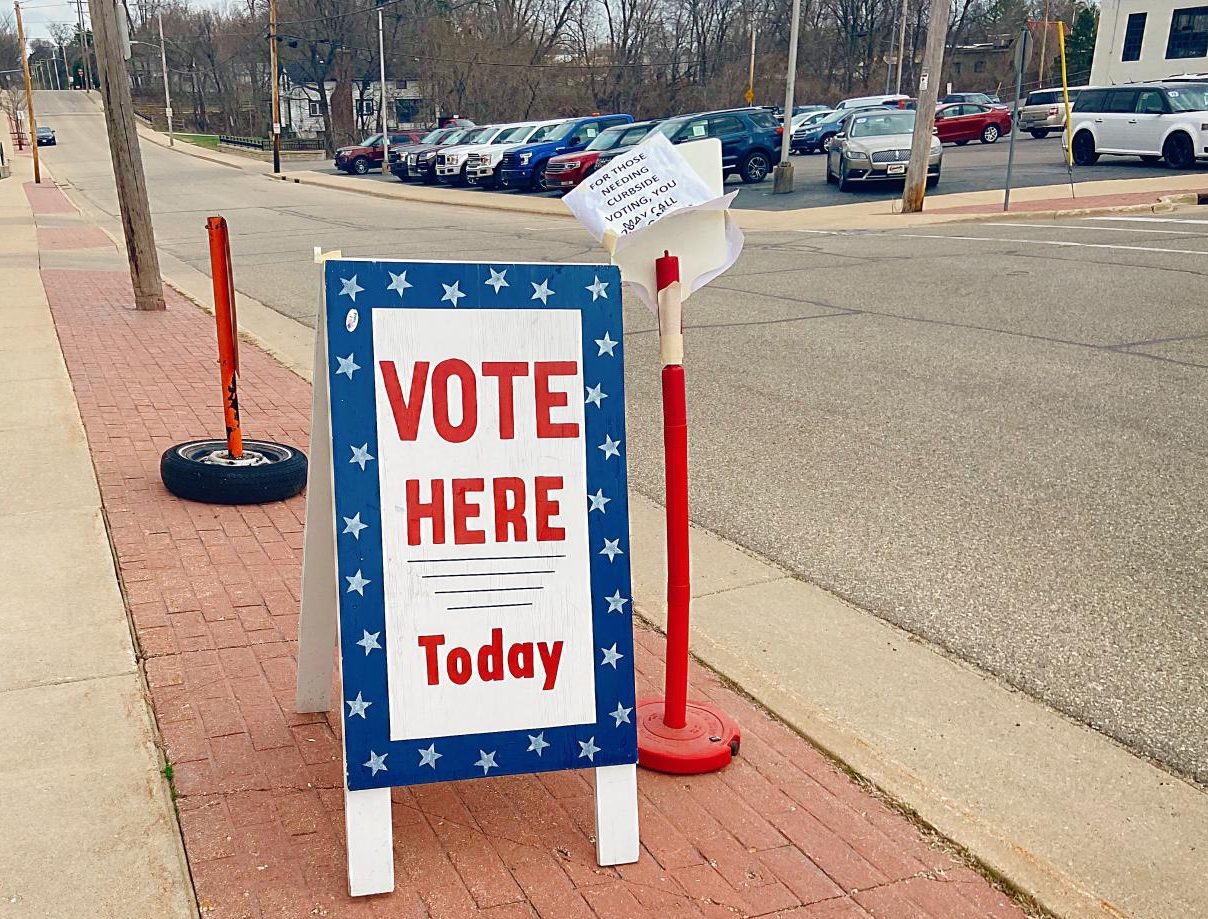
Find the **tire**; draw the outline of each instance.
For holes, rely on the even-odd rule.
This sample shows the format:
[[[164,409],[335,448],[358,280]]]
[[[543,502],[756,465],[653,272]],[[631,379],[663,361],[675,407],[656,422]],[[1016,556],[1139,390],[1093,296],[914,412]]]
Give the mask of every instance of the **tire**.
[[[963,146],[967,145],[970,141],[966,139],[967,140],[960,140],[953,142],[958,146]]]
[[[366,175],[369,171],[369,162],[367,158],[363,157],[357,157],[351,165],[351,172],[357,175]]]
[[[1044,139],[1048,136],[1049,132],[1048,130],[1038,129],[1034,129],[1029,131],[1032,137],[1036,139]]]
[[[1195,167],[1195,150],[1190,137],[1185,133],[1180,131],[1172,134],[1168,137],[1163,147],[1163,158],[1170,168],[1178,170],[1187,170]]]
[[[830,168],[829,155],[827,156],[826,175],[826,182],[831,185],[836,184],[837,180],[836,178],[832,173]]]
[[[844,192],[851,192],[852,186],[847,176],[847,170],[846,165],[841,158],[840,165],[840,172],[837,181],[839,191]]]
[[[828,135],[820,141],[820,150],[824,153],[829,154],[834,139],[834,135]]]
[[[548,159],[538,163],[534,169],[532,178],[530,180],[526,190],[545,192],[550,190],[546,182],[545,173],[545,169],[548,164]]]
[[[178,444],[165,451],[161,458],[160,468],[161,478],[168,491],[180,498],[212,504],[254,504],[283,500],[299,493],[306,484],[308,463],[304,453],[286,445],[263,441],[247,440],[243,441],[244,453],[260,454],[267,462],[255,465],[227,465],[204,460],[217,454],[225,455],[226,440],[200,440]]]
[[[939,173],[934,176],[929,176],[926,181],[926,188],[933,189],[938,186],[940,178]]]
[[[739,173],[743,182],[747,184],[757,184],[764,181],[771,170],[771,164],[769,155],[760,150],[750,152],[740,166]]]
[[[1072,155],[1075,164],[1079,166],[1090,166],[1095,164],[1101,155],[1096,151],[1093,136],[1087,131],[1079,131],[1074,137],[1072,143]]]
[[[981,134],[980,140],[982,144],[992,144],[996,142],[1001,135],[1001,130],[995,123],[986,125]]]

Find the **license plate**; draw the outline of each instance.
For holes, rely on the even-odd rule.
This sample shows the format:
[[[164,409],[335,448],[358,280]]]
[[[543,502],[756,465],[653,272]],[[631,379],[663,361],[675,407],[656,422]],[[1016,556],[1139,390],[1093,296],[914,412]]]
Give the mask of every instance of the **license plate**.
[[[887,168],[887,175],[904,175],[906,171],[906,164],[890,164]]]

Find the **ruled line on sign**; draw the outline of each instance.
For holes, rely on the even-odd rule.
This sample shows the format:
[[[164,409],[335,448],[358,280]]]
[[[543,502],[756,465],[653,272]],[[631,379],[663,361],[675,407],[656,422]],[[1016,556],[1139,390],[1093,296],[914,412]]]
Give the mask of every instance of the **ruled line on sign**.
[[[424,579],[445,578],[459,578],[497,576],[530,575],[555,574],[555,570],[539,570],[535,571],[511,571],[489,572],[456,573],[444,574],[424,575],[420,577]]]
[[[461,594],[491,592],[503,592],[533,590],[543,590],[544,586],[527,586],[525,587],[485,588],[450,590],[437,590],[432,593],[439,595],[444,594]]]
[[[477,561],[520,560],[554,559],[567,557],[563,554],[552,554],[548,555],[531,555],[487,557],[442,558],[438,559],[409,559],[407,564],[426,563],[467,562]]]
[[[469,606],[451,607],[447,609],[450,611],[487,609],[529,607],[534,605],[531,603],[514,603],[510,604],[494,604]]]

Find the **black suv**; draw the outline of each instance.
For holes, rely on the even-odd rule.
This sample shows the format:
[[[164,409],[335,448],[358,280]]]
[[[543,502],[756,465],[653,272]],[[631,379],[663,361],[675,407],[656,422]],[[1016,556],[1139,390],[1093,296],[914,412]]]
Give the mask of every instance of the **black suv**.
[[[654,130],[667,136],[672,143],[679,144],[714,137],[721,141],[723,176],[738,175],[745,183],[758,183],[763,181],[771,171],[773,163],[777,161],[783,128],[771,112],[761,108],[743,108],[678,116],[663,122]]]

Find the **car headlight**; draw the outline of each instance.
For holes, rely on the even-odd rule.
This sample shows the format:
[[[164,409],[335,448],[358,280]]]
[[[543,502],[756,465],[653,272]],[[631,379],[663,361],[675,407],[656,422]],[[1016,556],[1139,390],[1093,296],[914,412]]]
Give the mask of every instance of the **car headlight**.
[[[931,146],[931,152],[934,153],[940,152],[942,148],[942,144],[938,138],[933,138]]]
[[[853,160],[868,160],[868,154],[862,151],[848,148],[846,152],[848,159]]]
[[[531,159],[532,155],[531,152],[526,152],[519,154],[518,161],[520,165],[527,165]]]

